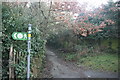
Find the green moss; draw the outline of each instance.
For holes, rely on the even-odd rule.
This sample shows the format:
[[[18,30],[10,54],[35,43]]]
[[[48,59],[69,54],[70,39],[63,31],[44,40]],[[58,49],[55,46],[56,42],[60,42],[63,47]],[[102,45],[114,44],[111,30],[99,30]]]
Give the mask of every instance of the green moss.
[[[109,42],[111,42],[111,48],[115,50],[117,50],[118,46],[118,41],[120,40],[116,39],[112,39],[108,40],[103,40],[101,44],[101,45],[109,47]]]
[[[112,43],[112,49],[115,49],[115,51],[118,47],[118,40],[113,40]]]

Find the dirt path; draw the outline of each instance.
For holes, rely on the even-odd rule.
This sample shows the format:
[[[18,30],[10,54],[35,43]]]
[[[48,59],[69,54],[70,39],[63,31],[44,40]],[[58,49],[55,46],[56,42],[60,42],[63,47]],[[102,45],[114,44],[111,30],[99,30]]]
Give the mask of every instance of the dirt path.
[[[89,78],[87,77],[96,78],[116,78],[119,76],[116,74],[104,72],[101,72],[89,70],[86,70],[82,68],[80,68],[72,67],[74,66],[66,63],[56,56],[56,54],[48,49],[47,48],[46,53],[47,57],[50,62],[52,63],[52,67],[50,71],[50,72],[54,79],[55,78]]]

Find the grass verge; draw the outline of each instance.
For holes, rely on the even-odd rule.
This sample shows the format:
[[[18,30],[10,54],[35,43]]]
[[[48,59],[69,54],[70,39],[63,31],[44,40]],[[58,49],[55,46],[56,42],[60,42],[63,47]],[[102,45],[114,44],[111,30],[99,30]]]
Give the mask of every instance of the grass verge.
[[[118,72],[118,55],[116,54],[103,53],[98,55],[92,56],[85,56],[87,57],[82,56],[78,57],[77,54],[73,53],[62,53],[61,55],[64,60],[69,61],[73,61],[77,62],[78,66],[80,65],[96,70],[107,71],[114,72]]]
[[[84,58],[85,57],[79,58],[78,63],[78,65],[83,65],[93,69],[106,71],[117,72],[118,72],[118,55],[116,54],[105,54],[107,53],[95,56],[88,56]]]

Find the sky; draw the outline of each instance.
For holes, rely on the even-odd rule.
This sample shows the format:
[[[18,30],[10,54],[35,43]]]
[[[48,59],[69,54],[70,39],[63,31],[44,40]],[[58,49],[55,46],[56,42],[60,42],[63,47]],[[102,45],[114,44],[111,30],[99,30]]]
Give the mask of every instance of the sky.
[[[102,4],[107,4],[107,1],[110,1],[108,0],[78,0],[79,3],[82,3],[87,2],[88,3],[87,10],[89,10],[93,8],[93,7],[97,8],[98,7]],[[119,0],[113,0],[115,2]]]
[[[78,1],[80,3],[87,3],[88,5],[86,9],[87,10],[92,10],[93,8],[97,8],[98,7],[102,4],[106,4],[108,3],[106,2],[110,0],[75,0],[76,1]],[[67,2],[72,1],[70,0],[51,0],[54,1],[59,1],[57,2],[64,1],[69,1]],[[30,7],[30,3],[29,4],[28,2],[27,7]],[[115,2],[120,0],[113,0]],[[34,1],[32,0],[27,0],[30,1]],[[73,2],[74,0],[72,0]],[[43,0],[43,1],[44,1],[45,0]],[[48,0],[46,0],[46,1],[47,1]]]

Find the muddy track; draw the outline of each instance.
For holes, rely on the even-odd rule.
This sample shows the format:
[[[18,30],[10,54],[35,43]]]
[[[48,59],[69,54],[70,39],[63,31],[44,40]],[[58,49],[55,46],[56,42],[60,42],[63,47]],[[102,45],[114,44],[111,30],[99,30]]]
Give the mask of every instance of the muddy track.
[[[52,64],[52,66],[50,72],[54,79],[55,78],[90,78],[88,77],[93,78],[118,78],[118,74],[117,73],[113,73],[101,72],[90,70],[86,70],[83,68],[79,68],[73,67],[73,65],[68,64],[59,58],[57,56],[55,53],[48,49],[46,49],[46,54],[48,59]]]

